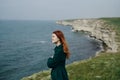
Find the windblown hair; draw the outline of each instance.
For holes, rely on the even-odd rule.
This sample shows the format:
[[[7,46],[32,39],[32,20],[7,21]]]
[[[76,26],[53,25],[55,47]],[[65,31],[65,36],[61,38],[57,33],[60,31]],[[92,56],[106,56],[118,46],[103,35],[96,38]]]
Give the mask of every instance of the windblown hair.
[[[67,43],[64,36],[63,32],[59,30],[57,30],[53,32],[55,35],[56,33],[56,35],[60,40],[60,41],[63,46],[64,54],[65,52],[66,56],[67,60],[70,56],[70,54]]]

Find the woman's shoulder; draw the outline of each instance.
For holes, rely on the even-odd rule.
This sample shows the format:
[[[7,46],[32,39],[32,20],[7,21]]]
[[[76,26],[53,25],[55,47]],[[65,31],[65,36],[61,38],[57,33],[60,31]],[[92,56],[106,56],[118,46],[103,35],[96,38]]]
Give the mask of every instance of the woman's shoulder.
[[[54,50],[63,49],[63,45],[62,44],[58,46],[56,46]]]
[[[56,46],[54,50],[56,51],[54,52],[60,52],[58,51],[62,52],[61,51],[63,52],[63,45],[58,45],[60,46]]]

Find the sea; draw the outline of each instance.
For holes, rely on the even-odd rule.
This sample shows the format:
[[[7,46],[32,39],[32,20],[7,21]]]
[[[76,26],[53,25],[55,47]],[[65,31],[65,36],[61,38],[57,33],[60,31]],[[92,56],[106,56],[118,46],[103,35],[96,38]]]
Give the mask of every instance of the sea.
[[[70,26],[65,26],[56,24],[56,21],[50,20],[0,20],[0,80],[19,80],[22,78],[44,70],[48,70],[49,69],[47,66],[47,59],[54,54],[54,50],[55,44],[52,44],[51,41],[51,35],[53,31],[57,30],[61,30],[64,34],[70,49],[71,56],[66,62],[66,64],[69,64],[75,62],[73,61],[78,61],[92,57],[94,57],[96,52],[100,50],[100,43],[97,41],[88,37],[87,34],[86,34],[82,32],[73,32]]]

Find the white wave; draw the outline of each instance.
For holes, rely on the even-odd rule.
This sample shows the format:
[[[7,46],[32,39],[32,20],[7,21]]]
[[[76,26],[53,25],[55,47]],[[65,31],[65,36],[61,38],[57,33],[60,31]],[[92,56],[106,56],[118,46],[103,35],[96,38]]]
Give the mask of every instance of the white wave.
[[[38,41],[41,43],[46,43],[48,41]]]
[[[43,44],[47,42],[47,41],[42,40],[40,41],[33,41],[30,43],[35,44]]]

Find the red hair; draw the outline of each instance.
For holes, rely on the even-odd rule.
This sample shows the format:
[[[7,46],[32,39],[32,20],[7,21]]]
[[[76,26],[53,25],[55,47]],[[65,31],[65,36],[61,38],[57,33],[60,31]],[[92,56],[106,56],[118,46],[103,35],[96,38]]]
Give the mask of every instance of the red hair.
[[[59,30],[57,30],[53,32],[55,35],[56,33],[56,35],[60,40],[60,41],[63,46],[64,53],[65,53],[67,58],[69,58],[70,54],[67,43],[64,36],[63,32]]]

